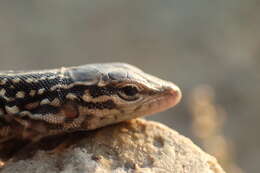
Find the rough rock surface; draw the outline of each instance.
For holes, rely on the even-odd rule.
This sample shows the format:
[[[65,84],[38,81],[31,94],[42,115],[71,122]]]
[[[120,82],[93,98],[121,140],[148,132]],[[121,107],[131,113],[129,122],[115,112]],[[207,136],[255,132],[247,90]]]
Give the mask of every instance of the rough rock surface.
[[[192,143],[188,138],[184,137],[167,127],[158,123],[139,119],[134,120],[107,127],[94,131],[82,134],[74,134],[68,137],[63,137],[63,141],[60,139],[49,139],[48,145],[56,140],[63,142],[50,153],[50,151],[39,151],[31,157],[25,159],[12,162],[6,164],[1,173],[56,173],[103,173],[107,172],[122,173],[210,173],[225,173],[214,158],[203,151]]]

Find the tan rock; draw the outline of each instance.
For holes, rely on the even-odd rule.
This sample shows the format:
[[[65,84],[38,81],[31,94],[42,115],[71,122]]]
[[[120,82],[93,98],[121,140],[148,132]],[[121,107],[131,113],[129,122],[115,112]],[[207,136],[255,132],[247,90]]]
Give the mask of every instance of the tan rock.
[[[75,135],[64,140],[63,144],[73,141],[73,145],[61,152],[51,154],[45,151],[38,152],[33,157],[9,163],[3,168],[2,173],[23,173],[27,172],[34,173],[56,173],[60,172],[65,173],[103,173],[107,172],[120,173],[203,173],[224,173],[223,169],[220,167],[215,158],[207,154],[195,145],[187,138],[182,136],[171,129],[159,123],[139,119],[103,128],[80,136]]]

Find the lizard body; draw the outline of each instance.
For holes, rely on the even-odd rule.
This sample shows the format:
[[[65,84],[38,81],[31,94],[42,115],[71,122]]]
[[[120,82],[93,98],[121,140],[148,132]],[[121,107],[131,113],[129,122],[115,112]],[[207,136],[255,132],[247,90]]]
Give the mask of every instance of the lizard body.
[[[145,73],[139,69],[128,64],[120,63],[105,63],[101,64],[90,64],[81,66],[56,69],[51,70],[24,72],[0,72],[0,144],[14,138],[35,140],[42,137],[47,136],[74,131],[90,130],[141,116],[147,115],[162,111],[171,107],[177,104],[181,97],[181,93],[178,87],[171,82],[165,81]]]

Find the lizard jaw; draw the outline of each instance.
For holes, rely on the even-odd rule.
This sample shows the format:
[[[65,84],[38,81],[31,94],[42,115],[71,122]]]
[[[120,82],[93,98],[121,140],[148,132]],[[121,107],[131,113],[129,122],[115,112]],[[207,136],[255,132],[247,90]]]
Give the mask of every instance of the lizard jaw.
[[[182,93],[180,89],[175,85],[173,84],[164,88],[153,98],[143,103],[139,108],[139,110],[135,110],[138,112],[143,115],[149,115],[164,111],[174,106],[179,103],[182,97]]]
[[[157,113],[168,109],[174,106],[179,103],[182,97],[182,94],[180,90],[177,86],[173,86],[175,87],[171,87],[164,90],[161,96],[158,97],[157,101],[153,101],[150,103],[150,107],[154,109],[152,113]]]

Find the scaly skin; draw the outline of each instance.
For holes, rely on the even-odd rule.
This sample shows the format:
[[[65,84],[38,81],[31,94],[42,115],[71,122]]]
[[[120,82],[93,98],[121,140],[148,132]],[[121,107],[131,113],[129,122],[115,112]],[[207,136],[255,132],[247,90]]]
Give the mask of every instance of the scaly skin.
[[[177,104],[181,98],[181,91],[175,84],[152,76],[131,65],[122,63],[106,63],[102,64],[91,64],[75,67],[63,68],[51,70],[24,72],[0,72],[0,144],[14,138],[35,140],[47,136],[75,131],[90,130],[142,116],[153,114],[167,109]]]

